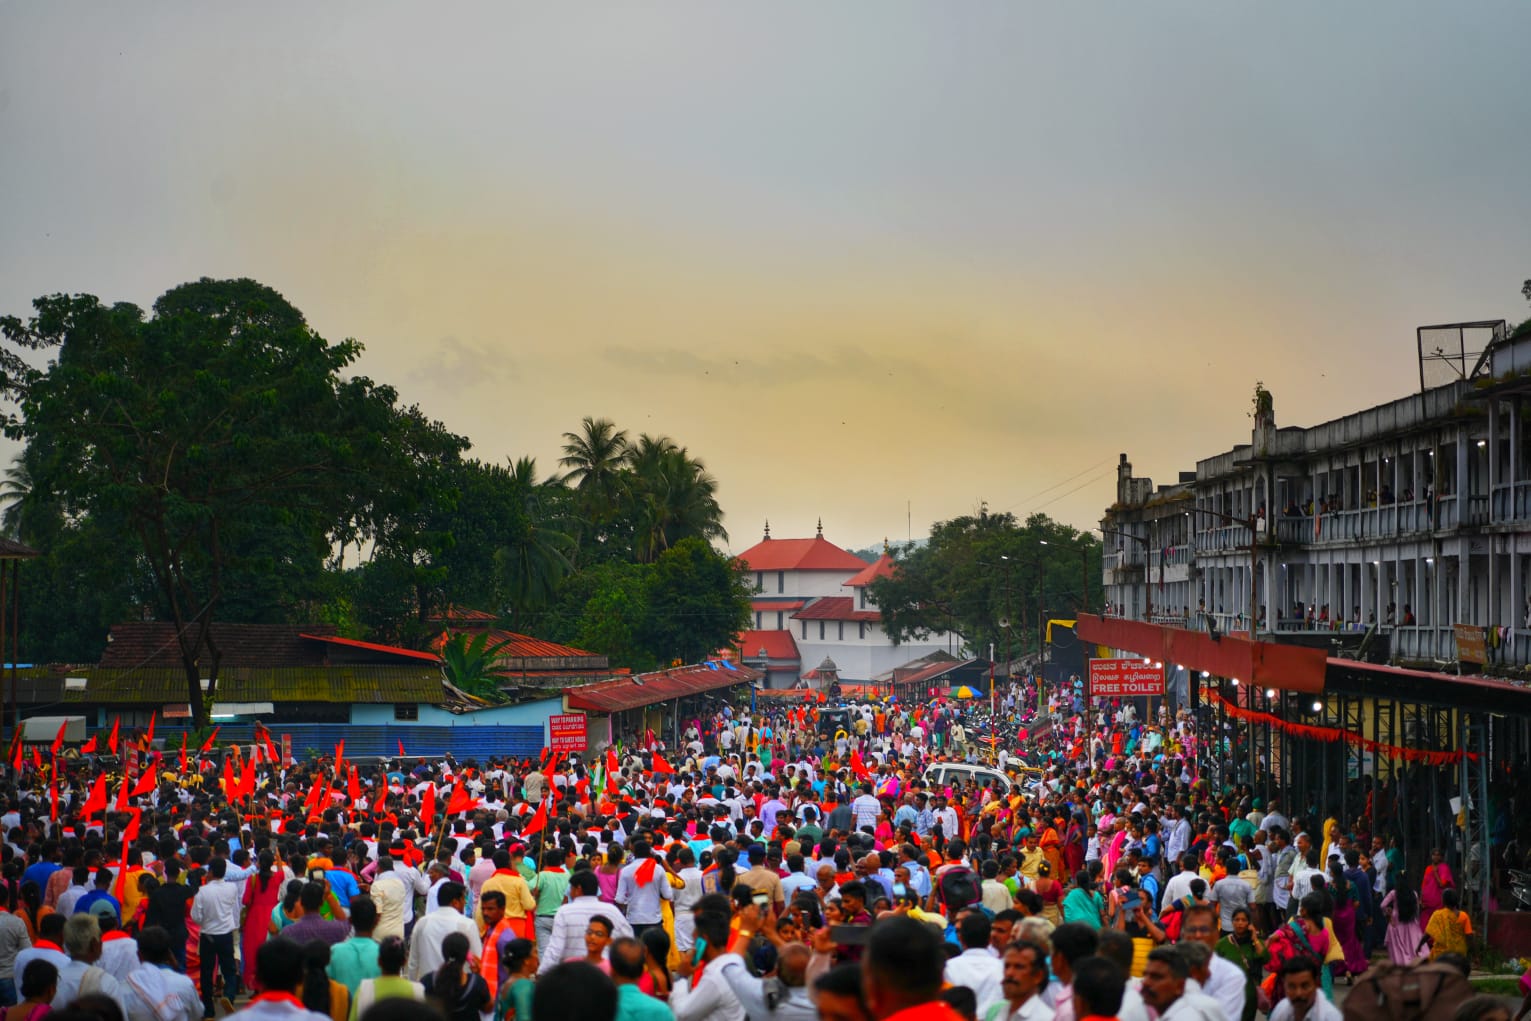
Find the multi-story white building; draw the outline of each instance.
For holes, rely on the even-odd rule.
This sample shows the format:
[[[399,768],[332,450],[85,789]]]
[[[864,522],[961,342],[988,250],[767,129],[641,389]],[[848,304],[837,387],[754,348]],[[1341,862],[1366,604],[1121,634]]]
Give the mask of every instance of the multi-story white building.
[[[1124,453],[1119,464],[1116,501],[1103,516],[1105,598],[1115,615],[1224,631],[1246,631],[1252,614],[1259,635],[1329,634],[1351,644],[1375,627],[1369,644],[1401,662],[1454,662],[1459,658],[1455,624],[1481,630],[1490,670],[1531,664],[1531,421],[1525,405],[1531,394],[1531,335],[1509,337],[1502,322],[1462,324],[1489,333],[1486,344],[1460,359],[1459,379],[1315,426],[1277,428],[1272,395],[1257,389],[1251,441],[1202,460],[1174,484],[1155,488],[1151,480],[1135,477]],[[1433,360],[1422,342],[1422,365]]]
[[[895,645],[882,629],[880,611],[866,591],[872,581],[895,571],[894,561],[887,551],[870,564],[824,538],[821,523],[815,537],[806,539],[772,539],[767,523],[763,539],[737,557],[753,573],[755,594],[752,604],[755,627],[738,638],[745,662],[767,669],[767,688],[791,688],[803,675],[818,669],[826,659],[833,661],[840,681],[862,685],[894,668],[938,650],[952,652],[958,641],[948,634],[933,635],[921,642]]]

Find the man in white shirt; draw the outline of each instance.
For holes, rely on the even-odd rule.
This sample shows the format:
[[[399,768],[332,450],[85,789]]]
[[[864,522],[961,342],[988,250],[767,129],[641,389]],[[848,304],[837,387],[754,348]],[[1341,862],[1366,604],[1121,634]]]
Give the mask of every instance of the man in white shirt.
[[[54,1010],[61,1010],[79,996],[91,993],[100,993],[114,1000],[125,1018],[127,1013],[121,984],[113,977],[95,964],[101,954],[101,940],[98,922],[93,914],[84,913],[73,916],[66,921],[64,929],[64,946],[69,955],[70,961],[59,970],[55,995],[52,1004]],[[210,1009],[207,1016],[212,1016]]]
[[[1245,972],[1231,961],[1214,953],[1219,934],[1218,910],[1212,906],[1198,904],[1183,908],[1181,938],[1184,943],[1201,943],[1211,952],[1207,977],[1201,981],[1202,991],[1219,1003],[1228,1021],[1238,1021],[1242,1016],[1247,978]],[[1233,879],[1242,885],[1242,881]]]
[[[692,982],[693,966],[690,958],[684,958],[677,972],[678,976],[667,1003],[677,1021],[746,1021],[746,1011],[724,975],[724,967],[710,966],[726,952],[730,938],[730,918],[717,913],[702,913],[695,918],[695,935],[707,942],[703,955],[704,963],[701,976]]]
[[[1193,980],[1191,958],[1210,953],[1203,943],[1163,946],[1150,951],[1142,980],[1142,996],[1145,1004],[1156,1011],[1159,1021],[1230,1021],[1219,1002],[1204,994]],[[1202,969],[1207,965],[1203,959]]]
[[[404,975],[411,981],[419,981],[424,975],[434,973],[443,964],[442,942],[450,933],[459,932],[467,938],[471,957],[477,958],[482,952],[482,943],[477,925],[464,915],[466,893],[463,885],[452,881],[448,881],[440,886],[439,895],[441,905],[438,909],[427,913],[416,924],[410,943],[410,951]]]
[[[1319,853],[1317,848],[1309,846],[1306,853],[1306,863],[1294,872],[1292,890],[1292,899],[1300,905],[1302,898],[1313,891],[1313,881],[1314,877],[1325,875],[1324,871],[1319,867],[1318,858]]]
[[[256,972],[257,986],[265,991],[248,1006],[227,1017],[226,1021],[330,1021],[329,1015],[307,1010],[302,1007],[296,996],[304,978],[304,948],[290,940],[272,939],[262,944],[256,956]]]
[[[1178,860],[1182,870],[1167,880],[1162,894],[1160,905],[1161,909],[1187,896],[1190,892],[1190,883],[1199,877],[1194,856],[1186,853]]]
[[[547,946],[540,956],[539,974],[545,973],[566,960],[582,959],[585,955],[584,935],[590,918],[602,914],[611,921],[613,938],[633,935],[632,927],[617,908],[598,899],[599,881],[593,871],[586,870],[571,874],[569,889],[570,902],[559,908],[554,917],[552,930]]]
[[[124,980],[128,1021],[201,1021],[203,1009],[194,982],[187,976],[176,971],[176,962],[171,952],[170,938],[162,928],[151,926],[141,931],[138,938],[138,951],[141,962]]]
[[[1002,965],[1003,978],[1001,984],[1003,1000],[987,1008],[979,1007],[979,1021],[1052,1021],[1055,1012],[1041,998],[1040,993],[1049,981],[1046,951],[1038,944],[1025,939],[1010,944],[1006,949]]]
[[[851,805],[853,820],[853,828],[858,831],[865,827],[875,827],[881,812],[881,802],[874,796],[872,785],[868,783],[862,785],[862,793],[855,798]]]
[[[1343,1013],[1320,990],[1319,964],[1309,957],[1297,957],[1283,964],[1278,981],[1283,982],[1285,997],[1271,1012],[1269,1021],[1342,1021]]]
[[[662,924],[662,901],[674,901],[674,892],[668,881],[665,870],[657,859],[651,859],[651,849],[647,841],[639,839],[632,843],[633,860],[623,867],[619,877],[615,898],[616,905],[623,910],[635,933],[640,934],[648,928]]]
[[[201,985],[205,1017],[215,1017],[213,994],[215,965],[221,971],[224,984],[224,995],[232,1000],[240,988],[239,972],[235,963],[234,946],[240,924],[241,904],[236,886],[225,879],[228,863],[226,859],[215,857],[208,864],[209,878],[196,893],[191,910],[191,918],[200,928]]]
[[[1007,970],[1005,964],[989,951],[992,922],[982,910],[969,910],[958,919],[956,928],[962,952],[945,963],[944,980],[954,986],[963,986],[972,990],[976,997],[978,1017],[982,1018],[992,1006],[1005,999],[1006,993],[1002,986]]]

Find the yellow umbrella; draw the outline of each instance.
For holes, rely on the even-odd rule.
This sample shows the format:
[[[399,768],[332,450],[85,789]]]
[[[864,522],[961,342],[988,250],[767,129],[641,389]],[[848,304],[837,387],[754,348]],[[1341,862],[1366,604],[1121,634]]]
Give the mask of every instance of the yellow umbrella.
[[[952,693],[954,697],[960,699],[970,699],[976,697],[976,692],[971,688],[967,686],[961,686]]]

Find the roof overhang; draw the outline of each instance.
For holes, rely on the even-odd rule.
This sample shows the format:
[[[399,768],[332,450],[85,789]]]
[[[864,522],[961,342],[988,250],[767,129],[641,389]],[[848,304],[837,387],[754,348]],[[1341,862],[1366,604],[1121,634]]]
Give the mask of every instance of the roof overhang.
[[[1077,616],[1076,633],[1086,641],[1217,676],[1234,678],[1265,688],[1311,694],[1324,692],[1328,657],[1324,650],[1247,639],[1142,622],[1081,613]]]

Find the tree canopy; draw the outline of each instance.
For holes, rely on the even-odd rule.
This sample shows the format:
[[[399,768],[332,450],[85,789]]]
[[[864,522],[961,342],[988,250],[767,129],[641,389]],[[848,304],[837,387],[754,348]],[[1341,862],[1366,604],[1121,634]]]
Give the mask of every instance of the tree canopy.
[[[873,581],[868,595],[880,607],[886,632],[897,641],[908,641],[945,631],[955,632],[973,654],[988,657],[991,642],[997,658],[1037,651],[1039,620],[1048,615],[1069,614],[1098,605],[1102,546],[1096,537],[1056,522],[1043,514],[1033,514],[1022,524],[1010,513],[992,514],[982,507],[978,513],[933,524],[928,541],[896,553],[898,569],[893,576]]]
[[[425,647],[440,636],[442,616],[452,607],[490,610],[508,627],[582,645],[637,669],[713,654],[748,622],[748,597],[730,562],[709,545],[725,536],[715,480],[700,460],[667,436],[630,435],[608,420],[588,415],[564,440],[561,474],[542,476],[531,457],[497,465],[468,457],[469,443],[354,368],[363,347],[354,340],[327,342],[278,292],[253,280],[201,280],[166,291],[149,310],[79,294],[39,297],[29,318],[0,317],[0,427],[25,447],[0,484],[4,530],[44,553],[25,568],[26,596],[21,603],[21,649],[34,660],[88,662],[100,656],[110,624],[146,617],[174,622],[190,706],[198,724],[215,697],[220,656],[212,623],[331,623],[344,635]]]

